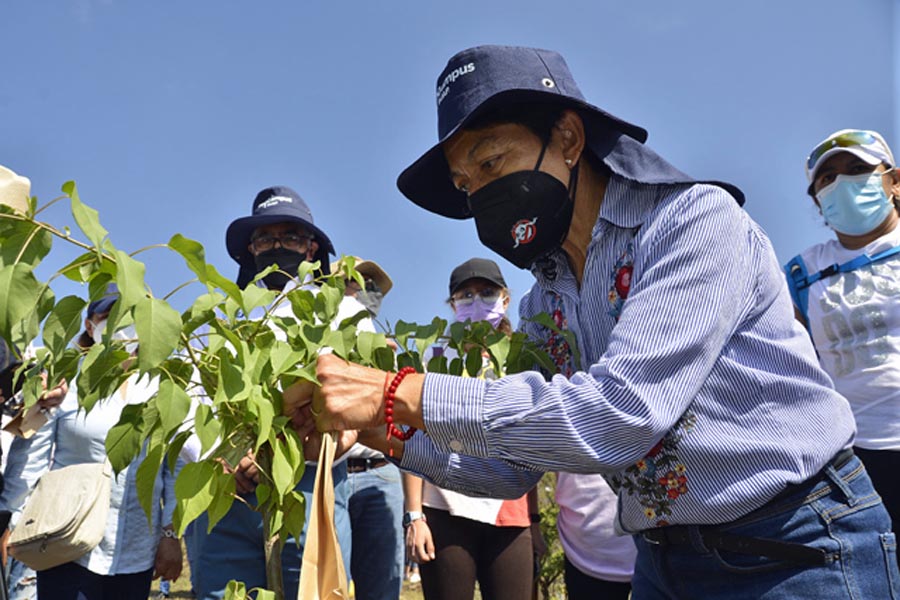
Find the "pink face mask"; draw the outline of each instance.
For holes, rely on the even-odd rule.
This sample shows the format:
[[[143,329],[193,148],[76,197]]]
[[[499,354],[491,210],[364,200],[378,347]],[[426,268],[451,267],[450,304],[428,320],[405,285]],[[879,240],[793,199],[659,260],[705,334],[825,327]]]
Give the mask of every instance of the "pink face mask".
[[[494,303],[484,303],[481,298],[476,296],[470,304],[465,305],[457,303],[455,316],[458,322],[473,321],[488,321],[493,327],[497,327],[505,314],[504,303],[504,299],[501,294]]]

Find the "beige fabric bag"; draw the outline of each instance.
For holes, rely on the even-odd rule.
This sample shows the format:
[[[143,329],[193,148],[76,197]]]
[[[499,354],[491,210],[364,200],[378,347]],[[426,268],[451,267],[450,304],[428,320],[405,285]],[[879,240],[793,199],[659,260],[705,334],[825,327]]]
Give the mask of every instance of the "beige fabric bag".
[[[305,545],[303,553],[298,592],[298,600],[333,600],[349,598],[346,573],[334,523],[334,485],[332,475],[332,468],[336,445],[334,434],[325,434],[321,446]]]
[[[77,559],[89,552],[101,542],[105,531],[110,501],[111,468],[109,461],[102,463],[91,463],[72,465],[45,473],[40,479],[26,502],[21,517],[11,535],[8,545],[10,555],[37,571],[48,569]]]

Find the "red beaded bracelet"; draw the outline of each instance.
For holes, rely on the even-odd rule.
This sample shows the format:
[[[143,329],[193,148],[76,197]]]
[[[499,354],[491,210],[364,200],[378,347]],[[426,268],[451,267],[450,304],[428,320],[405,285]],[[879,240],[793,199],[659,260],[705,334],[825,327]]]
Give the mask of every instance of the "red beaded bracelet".
[[[416,372],[414,368],[410,367],[403,367],[397,373],[388,386],[389,373],[386,373],[383,396],[385,408],[386,434],[386,439],[389,441],[392,436],[403,441],[409,440],[416,433],[416,428],[411,427],[405,432],[395,426],[393,416],[395,395],[398,388],[403,379],[408,375]],[[392,448],[389,451],[389,455],[393,457]]]

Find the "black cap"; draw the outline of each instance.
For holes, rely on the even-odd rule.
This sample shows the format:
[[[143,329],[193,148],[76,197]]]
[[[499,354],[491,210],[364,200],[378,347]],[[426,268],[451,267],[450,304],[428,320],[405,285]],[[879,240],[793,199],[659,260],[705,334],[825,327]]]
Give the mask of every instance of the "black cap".
[[[468,280],[476,278],[484,279],[501,287],[506,289],[507,285],[497,264],[492,260],[480,258],[473,258],[458,266],[452,271],[449,286],[449,291],[451,295]]]

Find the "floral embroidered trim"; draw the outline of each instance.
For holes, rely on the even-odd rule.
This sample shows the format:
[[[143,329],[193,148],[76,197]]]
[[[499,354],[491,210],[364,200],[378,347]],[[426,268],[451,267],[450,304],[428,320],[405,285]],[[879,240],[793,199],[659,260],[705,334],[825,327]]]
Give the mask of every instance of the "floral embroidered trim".
[[[630,241],[627,245],[625,250],[615,264],[610,275],[610,286],[608,294],[608,300],[611,307],[608,314],[618,320],[620,315],[625,301],[630,291],[633,268],[634,242]]]
[[[678,457],[678,446],[682,439],[696,427],[697,417],[693,412],[687,412],[664,438],[654,446],[646,456],[621,472],[609,478],[611,486],[617,493],[622,490],[631,495],[637,495],[645,517],[659,527],[668,525],[667,521],[659,517],[672,515],[672,505],[682,496],[689,493],[687,467]]]
[[[543,346],[544,350],[549,354],[556,366],[556,372],[562,374],[568,378],[574,374],[573,357],[572,349],[566,339],[558,332],[548,329],[547,332],[548,337]],[[550,314],[556,326],[559,330],[563,331],[568,329],[568,324],[567,319],[562,311],[562,299],[559,294],[553,293],[553,299],[551,302],[552,310]]]

